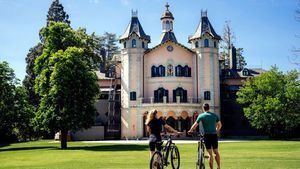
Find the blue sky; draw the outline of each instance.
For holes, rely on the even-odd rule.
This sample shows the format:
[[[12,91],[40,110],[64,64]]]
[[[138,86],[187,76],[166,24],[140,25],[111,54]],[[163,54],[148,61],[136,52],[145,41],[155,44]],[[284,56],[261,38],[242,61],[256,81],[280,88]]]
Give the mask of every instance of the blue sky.
[[[168,2],[170,6],[170,10],[175,17],[174,30],[178,42],[190,47],[187,41],[188,36],[194,33],[200,19],[201,9],[208,11],[208,16],[214,28],[218,34],[222,35],[224,24],[226,20],[230,20],[231,24],[236,36],[235,46],[244,48],[244,54],[249,68],[260,67],[267,69],[276,64],[281,70],[286,71],[300,68],[289,62],[288,57],[293,55],[291,51],[294,47],[300,47],[300,38],[296,38],[296,35],[300,35],[300,23],[295,20],[295,11],[299,4],[298,0],[175,0],[87,0],[60,0],[64,7],[66,12],[70,15],[71,26],[76,29],[79,27],[85,27],[89,33],[94,32],[100,35],[106,31],[115,33],[119,36],[123,33],[131,18],[131,9],[138,10],[138,16],[145,32],[152,37],[150,47],[157,45],[161,31],[161,27],[160,18],[165,8],[164,5]],[[25,75],[25,58],[29,49],[38,43],[39,39],[38,32],[46,23],[46,16],[52,0],[0,0],[0,60],[9,62],[10,66],[14,69],[17,77],[22,80]]]

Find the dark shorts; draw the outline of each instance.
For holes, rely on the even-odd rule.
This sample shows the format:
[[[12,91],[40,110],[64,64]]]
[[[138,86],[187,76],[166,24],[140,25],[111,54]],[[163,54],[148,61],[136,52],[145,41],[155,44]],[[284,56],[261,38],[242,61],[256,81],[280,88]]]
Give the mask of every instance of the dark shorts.
[[[215,149],[218,149],[218,139],[217,134],[205,134],[204,136],[204,140],[206,149],[213,149],[211,148]]]
[[[159,151],[161,151],[162,147],[162,143],[161,140],[162,140],[160,136],[157,136],[153,134],[152,133],[149,137],[149,143],[150,151],[155,151],[155,149]]]
[[[162,147],[162,145],[160,141],[156,142],[149,142],[150,151],[155,151],[155,149],[159,151],[161,151]]]

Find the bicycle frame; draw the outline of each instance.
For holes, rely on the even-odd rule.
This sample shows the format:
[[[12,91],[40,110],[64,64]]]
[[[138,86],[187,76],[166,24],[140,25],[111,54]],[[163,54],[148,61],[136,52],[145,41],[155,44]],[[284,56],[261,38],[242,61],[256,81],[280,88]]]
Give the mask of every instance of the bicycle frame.
[[[199,169],[204,169],[205,167],[204,158],[206,157],[204,156],[205,152],[204,137],[203,133],[200,133],[200,140],[198,142],[198,158],[196,164],[198,167],[199,165]]]
[[[168,137],[166,145],[162,148],[163,158],[165,162],[164,164],[167,165],[167,162],[168,158],[171,148],[171,147],[173,143],[172,142],[172,137],[171,139],[172,135],[168,135]]]

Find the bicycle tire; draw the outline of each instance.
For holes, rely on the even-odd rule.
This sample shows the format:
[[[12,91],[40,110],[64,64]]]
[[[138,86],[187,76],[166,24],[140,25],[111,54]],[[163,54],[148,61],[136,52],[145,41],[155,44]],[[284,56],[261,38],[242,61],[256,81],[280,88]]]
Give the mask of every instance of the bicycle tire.
[[[202,142],[198,142],[198,156],[196,166],[197,169],[205,169],[204,154],[204,148],[203,144],[200,143]]]
[[[173,169],[179,169],[180,165],[180,156],[179,151],[177,147],[177,146],[174,145],[171,150],[171,157],[170,155],[171,159],[171,164]],[[177,165],[176,163],[177,161]]]
[[[205,152],[204,145],[202,142],[201,147],[201,156],[200,169],[205,169],[205,157],[204,152],[205,154],[204,150]]]
[[[163,163],[163,157],[160,151],[155,151],[153,155],[151,156],[150,165],[150,169],[163,169],[164,164]]]

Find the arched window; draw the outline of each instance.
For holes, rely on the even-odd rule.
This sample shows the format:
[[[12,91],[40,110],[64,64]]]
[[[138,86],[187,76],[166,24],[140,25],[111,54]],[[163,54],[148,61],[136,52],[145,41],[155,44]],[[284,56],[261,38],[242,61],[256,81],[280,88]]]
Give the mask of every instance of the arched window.
[[[158,76],[160,77],[164,77],[165,75],[165,67],[162,65],[161,64],[158,68]]]
[[[143,41],[142,44],[142,48],[145,48],[145,45]]]
[[[151,77],[156,77],[157,76],[156,71],[156,66],[153,65],[151,68]]]
[[[166,21],[166,29],[169,30],[170,28],[170,22],[168,21]]]
[[[170,21],[170,30],[173,30],[173,23],[174,22]]]
[[[180,102],[186,103],[187,101],[187,90],[182,89],[184,88],[179,87],[175,90],[173,90],[173,102],[176,102],[176,96],[180,96]]]
[[[176,65],[175,72],[175,76],[180,76],[178,77],[182,76],[182,67],[183,66],[179,65],[177,67]]]
[[[167,67],[167,76],[173,76],[173,67],[170,63]]]
[[[197,40],[195,43],[195,48],[198,48],[199,46],[199,42]]]
[[[211,100],[210,95],[210,91],[205,91],[204,94],[204,100]]]
[[[132,48],[136,48],[136,40],[134,38],[132,41]]]
[[[123,43],[123,48],[126,48],[126,42]]]
[[[189,77],[189,68],[187,64],[183,69],[183,76],[185,77]]]
[[[209,47],[209,40],[208,39],[204,39],[204,47]]]
[[[168,90],[165,90],[165,89],[161,87],[161,88],[158,89],[154,91],[154,102],[159,103],[163,102],[163,96],[166,96],[167,98],[167,103],[168,101]]]

